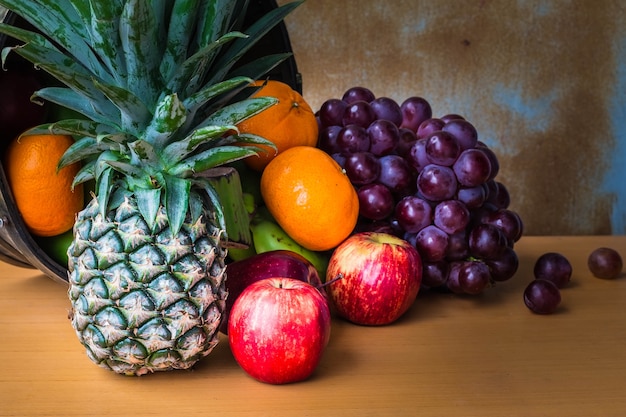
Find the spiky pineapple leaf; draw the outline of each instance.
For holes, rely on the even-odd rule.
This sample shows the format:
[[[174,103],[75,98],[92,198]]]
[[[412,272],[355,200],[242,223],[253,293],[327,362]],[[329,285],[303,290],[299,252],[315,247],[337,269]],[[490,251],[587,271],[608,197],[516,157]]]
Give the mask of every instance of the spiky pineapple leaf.
[[[175,0],[173,6],[170,20],[169,22],[166,46],[160,68],[161,73],[164,79],[170,79],[174,71],[187,57],[188,48],[192,37],[201,0]]]
[[[183,104],[190,114],[190,119],[194,115],[199,108],[210,100],[222,94],[250,84],[254,81],[251,77],[233,77],[224,81],[215,84],[209,85],[201,89],[184,100]]]
[[[124,5],[119,21],[121,41],[127,72],[127,87],[149,108],[154,108],[162,90],[159,67],[162,54],[161,50],[164,46],[164,40],[159,38],[159,29],[155,12],[149,0],[128,0]]]
[[[192,219],[198,219],[204,214],[206,209],[205,200],[202,195],[201,195],[195,190],[197,192],[191,192],[189,200],[189,212]],[[192,181],[192,190],[193,188],[193,179]]]
[[[252,144],[263,145],[276,149],[276,145],[271,141],[261,136],[249,133],[240,133],[233,136],[233,140],[238,143]]]
[[[94,86],[93,77],[85,68],[75,61],[67,57],[41,35],[9,25],[0,23],[0,31],[25,43],[19,46],[3,48],[2,57],[3,63],[9,51],[13,51],[30,61],[73,89],[86,97],[90,100],[96,120],[115,120],[119,113],[118,109]]]
[[[152,144],[144,140],[135,140],[135,141],[128,143],[128,145],[130,152],[130,164],[134,166],[141,166],[148,170],[147,172],[158,172],[162,170],[162,163],[158,153]]]
[[[193,153],[199,146],[209,142],[214,139],[222,137],[223,135],[231,130],[237,130],[236,126],[232,125],[233,126],[209,126],[195,130],[193,133],[182,140],[174,142],[165,147],[162,154],[162,157],[166,166],[172,166],[179,162]]]
[[[186,95],[200,88],[206,80],[206,72],[213,67],[215,60],[222,49],[221,42],[219,42],[220,37],[227,32],[236,30],[237,26],[233,25],[233,15],[236,10],[241,16],[246,14],[248,1],[228,0],[202,0],[200,5],[194,42],[191,49],[193,51],[206,50],[204,57],[197,67],[197,72],[198,76],[191,78],[189,83],[186,86]],[[215,44],[218,47],[210,47]]]
[[[96,160],[90,160],[82,165],[78,172],[75,176],[72,183],[72,189],[78,185],[86,182],[95,179],[95,168]]]
[[[83,137],[76,141],[67,149],[58,162],[57,169],[61,169],[74,163],[81,161],[90,157],[101,153],[106,150],[101,146],[98,143],[94,137]]]
[[[96,137],[98,131],[103,134],[107,132],[100,129],[105,126],[91,120],[79,119],[65,119],[57,122],[43,124],[32,128],[24,132],[24,135],[53,134],[61,134],[77,136],[85,136]]]
[[[167,80],[167,88],[172,91],[178,91],[183,93],[182,98],[184,99],[197,90],[204,82],[204,75],[210,63],[210,56],[216,52],[221,46],[238,38],[246,37],[248,36],[240,32],[229,32],[207,46],[199,50],[192,55],[179,65],[171,78]]]
[[[200,177],[192,177],[192,186],[199,188],[205,192],[208,197],[209,201],[211,205],[211,211],[214,213],[216,222],[222,230],[226,231],[226,224],[225,215],[223,209],[222,203],[219,196],[208,179]]]
[[[143,218],[146,222],[151,230],[155,229],[157,215],[161,202],[162,187],[151,188],[135,187],[133,190],[136,197],[138,210]]]
[[[184,177],[190,176],[194,173],[199,173],[211,168],[223,165],[257,154],[258,149],[253,147],[225,146],[221,146],[216,148],[211,148],[187,158],[168,170],[168,174]]]
[[[146,106],[140,98],[127,89],[104,83],[94,80],[94,85],[120,110],[121,129],[126,132],[131,133],[135,136],[139,136],[146,127],[151,118],[151,112]]]
[[[234,64],[238,62],[240,58],[254,46],[256,42],[282,21],[285,17],[301,4],[303,0],[288,3],[273,9],[259,19],[244,31],[249,37],[245,39],[240,39],[233,42],[222,56],[216,61],[212,67],[216,70],[208,75],[209,85],[225,77],[230,71]]]
[[[111,166],[106,163],[107,156],[107,152],[103,152],[93,165],[94,177],[96,182],[95,187],[95,193],[99,206],[100,214],[104,217],[106,214],[109,198],[115,178],[115,172]]]
[[[176,93],[164,96],[158,103],[151,121],[145,130],[143,136],[146,141],[153,144],[158,148],[162,148],[167,145],[169,141],[182,125],[183,126],[187,118],[187,112],[183,103],[181,102]]]
[[[255,80],[260,79],[287,59],[291,57],[293,53],[282,53],[276,54],[267,55],[251,61],[231,71],[228,75],[228,77],[241,76],[245,76]]]
[[[172,235],[176,235],[184,222],[188,209],[189,199],[190,201],[191,184],[191,180],[168,175],[164,175],[165,187],[165,209],[170,225]]]
[[[212,125],[234,125],[238,124],[244,120],[257,114],[269,107],[278,103],[278,99],[271,97],[255,97],[230,104],[225,106],[214,112],[199,124],[198,127],[202,127]]]
[[[82,21],[83,26],[87,29],[90,35],[94,50],[118,84],[124,86],[126,85],[126,68],[123,55],[118,52],[121,50],[121,40],[119,34],[119,17],[122,12],[123,0],[93,0],[80,2],[73,1],[71,3]]]
[[[140,184],[140,186],[145,187],[150,186],[145,182],[149,182],[150,176],[141,168],[128,162],[115,159],[117,160],[109,160],[105,162],[116,171],[122,174],[122,176],[132,181],[133,184]]]
[[[15,12],[47,36],[54,39],[59,45],[70,53],[80,64],[99,77],[106,80],[111,80],[110,75],[101,65],[93,50],[89,46],[89,35],[85,29],[81,18],[71,4],[70,0],[1,0],[0,4]]]
[[[70,109],[81,114],[90,119],[101,122],[106,122],[110,124],[119,126],[121,123],[119,111],[113,106],[111,106],[103,100],[102,103],[114,113],[105,114],[93,107],[92,99],[69,88],[59,87],[45,87],[34,93],[34,96]]]
[[[197,45],[201,48],[208,45],[217,39],[220,35],[232,29],[232,18],[234,10],[239,10],[241,14],[245,14],[245,8],[235,8],[239,6],[235,0],[202,0],[201,16],[198,18],[199,26],[196,39]]]

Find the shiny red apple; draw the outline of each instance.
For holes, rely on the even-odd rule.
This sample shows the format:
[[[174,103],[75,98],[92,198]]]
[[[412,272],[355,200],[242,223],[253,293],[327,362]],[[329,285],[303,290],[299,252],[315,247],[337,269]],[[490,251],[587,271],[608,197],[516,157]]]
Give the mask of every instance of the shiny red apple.
[[[331,317],[327,301],[317,288],[305,282],[291,278],[268,278],[249,285],[239,296],[232,307],[228,328],[229,343],[234,358],[244,371],[256,380],[272,384],[283,384],[301,381],[311,376],[319,363],[330,337]]]
[[[328,296],[338,315],[356,324],[369,325],[383,325],[392,323],[402,316],[414,303],[420,287],[422,275],[422,260],[416,248],[406,241],[390,234],[375,232],[361,232],[351,236],[336,248],[331,256],[326,276]]]
[[[258,254],[248,258],[228,264],[226,268],[226,288],[228,292],[220,330],[227,335],[229,315],[235,301],[247,286],[262,279],[273,277],[293,278],[311,284],[325,294],[319,274],[313,265],[304,257],[294,252],[286,250],[276,250]]]

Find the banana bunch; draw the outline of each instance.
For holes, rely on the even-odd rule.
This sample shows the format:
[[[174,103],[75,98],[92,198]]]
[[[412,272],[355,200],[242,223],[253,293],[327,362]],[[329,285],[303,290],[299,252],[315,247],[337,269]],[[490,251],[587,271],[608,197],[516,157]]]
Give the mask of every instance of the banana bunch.
[[[290,237],[280,226],[262,203],[259,182],[259,174],[249,170],[244,166],[237,165],[236,168],[240,173],[244,205],[250,217],[250,231],[253,243],[246,248],[239,248],[231,247],[228,251],[229,257],[234,261],[245,259],[256,254],[277,250],[287,250],[297,253],[307,259],[316,269],[321,278],[325,277],[330,254],[326,252],[320,252],[312,251],[303,247]]]

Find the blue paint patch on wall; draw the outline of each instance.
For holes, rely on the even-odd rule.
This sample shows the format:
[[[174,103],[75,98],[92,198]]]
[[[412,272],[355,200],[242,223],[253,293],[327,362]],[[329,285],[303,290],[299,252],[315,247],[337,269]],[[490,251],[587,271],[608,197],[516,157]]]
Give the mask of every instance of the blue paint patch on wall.
[[[422,34],[426,31],[429,25],[429,19],[426,15],[415,19],[413,25],[409,25],[405,26],[401,29],[404,35],[412,36]]]
[[[538,3],[530,2],[526,0],[518,0],[518,7],[523,9],[526,8],[532,8],[532,13],[536,16],[543,17],[549,15],[553,12],[553,2],[549,1],[543,1]]]
[[[626,38],[616,40],[613,46],[615,61],[616,84],[613,89],[614,93],[609,99],[609,106],[611,127],[615,141],[615,148],[608,151],[610,164],[603,182],[603,191],[610,194],[614,197],[611,218],[612,234],[626,234]]]
[[[499,84],[494,87],[493,98],[494,102],[515,115],[517,117],[524,119],[526,125],[529,130],[540,131],[544,131],[548,129],[553,119],[553,104],[558,98],[559,94],[556,88],[539,97],[526,97],[525,92],[529,91],[522,85],[515,87],[510,87],[503,84]]]

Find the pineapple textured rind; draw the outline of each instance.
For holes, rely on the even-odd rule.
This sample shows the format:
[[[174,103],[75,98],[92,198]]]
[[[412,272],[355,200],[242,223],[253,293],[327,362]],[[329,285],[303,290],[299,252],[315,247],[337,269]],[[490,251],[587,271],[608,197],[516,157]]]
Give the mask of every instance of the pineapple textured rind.
[[[100,366],[126,375],[140,375],[164,369],[186,369],[211,352],[219,340],[218,331],[226,297],[225,282],[225,260],[226,252],[221,243],[223,230],[211,224],[209,211],[195,221],[189,216],[178,234],[172,238],[166,221],[160,221],[154,234],[141,217],[131,195],[125,202],[102,218],[96,198],[79,215],[75,225],[75,239],[69,249],[70,267],[68,293],[73,306],[71,321],[79,340],[87,350],[87,355]],[[165,216],[163,208],[158,217],[162,220]]]

